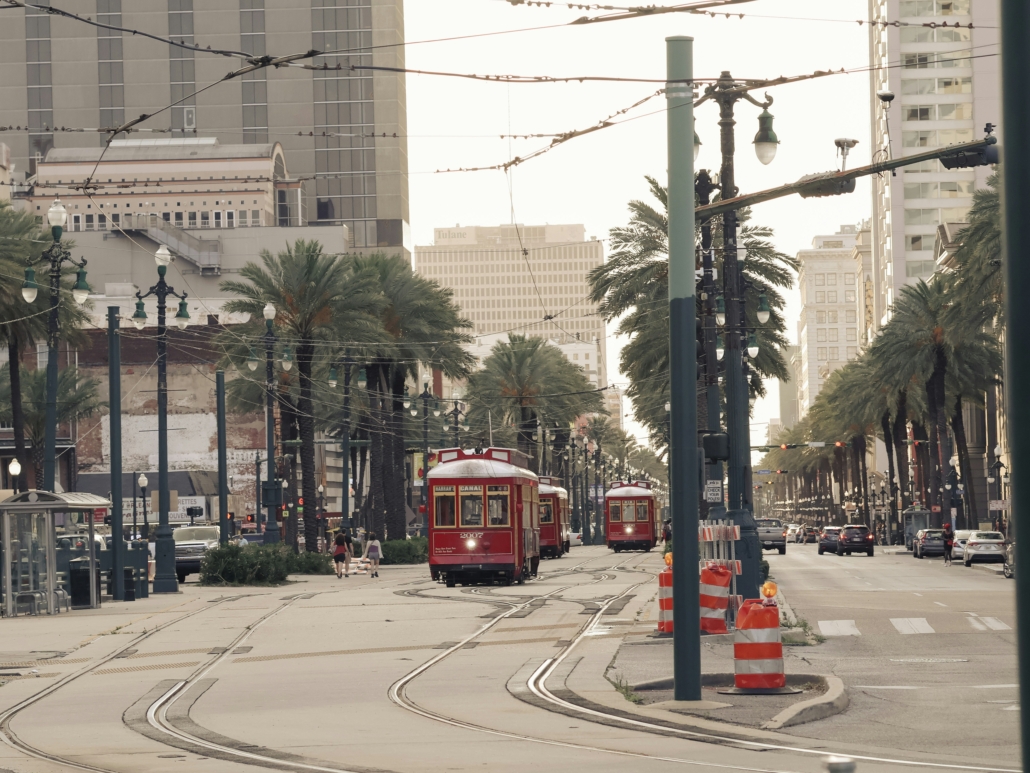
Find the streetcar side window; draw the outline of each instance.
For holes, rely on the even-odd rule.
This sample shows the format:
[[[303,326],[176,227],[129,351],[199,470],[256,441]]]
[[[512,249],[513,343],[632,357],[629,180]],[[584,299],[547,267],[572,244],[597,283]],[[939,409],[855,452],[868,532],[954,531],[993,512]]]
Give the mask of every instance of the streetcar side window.
[[[482,486],[460,486],[460,526],[465,527],[482,527],[484,523],[483,491]]]
[[[549,502],[542,502],[540,505],[540,522],[543,524],[548,524],[553,523],[553,519],[552,504]]]
[[[453,527],[456,525],[455,518],[455,499],[453,486],[438,486],[435,491],[434,503],[435,523],[435,527]]]
[[[648,519],[648,501],[638,501],[636,504],[636,520],[639,522],[646,522]]]
[[[609,506],[610,517],[610,521],[616,523],[621,521],[621,503],[615,502],[611,502]]]
[[[509,501],[508,486],[488,486],[488,493],[487,495],[489,526],[508,526],[510,522],[509,519]]]

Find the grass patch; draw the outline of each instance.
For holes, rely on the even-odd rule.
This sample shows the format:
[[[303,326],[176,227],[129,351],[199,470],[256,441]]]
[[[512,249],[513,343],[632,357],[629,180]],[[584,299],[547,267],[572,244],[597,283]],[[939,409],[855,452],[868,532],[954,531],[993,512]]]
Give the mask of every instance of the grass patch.
[[[622,676],[617,674],[614,678],[605,677],[625,699],[635,704],[642,704],[645,700],[635,693],[632,688],[625,680]]]
[[[783,616],[783,623],[784,627],[800,629],[803,633],[805,638],[804,642],[793,641],[783,643],[787,646],[811,646],[825,642],[825,637],[817,633],[806,619],[793,614],[791,617]]]
[[[245,547],[226,545],[209,550],[202,559],[199,582],[203,585],[277,585],[285,583],[289,574],[333,574],[331,558],[326,554],[304,552],[297,554],[286,544],[250,545]]]

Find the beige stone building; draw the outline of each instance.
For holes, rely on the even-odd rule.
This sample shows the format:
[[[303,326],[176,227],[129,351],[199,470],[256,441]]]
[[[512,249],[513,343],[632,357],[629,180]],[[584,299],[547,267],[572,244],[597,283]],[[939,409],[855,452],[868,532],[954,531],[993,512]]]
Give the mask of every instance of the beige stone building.
[[[393,248],[409,252],[405,75],[396,71],[357,69],[364,66],[404,68],[403,0],[205,0],[100,0],[74,10],[105,24],[141,30],[199,48],[185,48],[53,16],[37,8],[7,9],[0,25],[0,125],[28,127],[28,132],[7,135],[20,183],[31,180],[52,149],[99,148],[108,136],[96,129],[115,127],[140,114],[156,114],[140,128],[163,133],[137,136],[218,138],[219,143],[264,145],[280,143],[290,160],[290,171],[300,182],[300,217],[309,223],[331,226],[348,225],[355,248]],[[207,53],[207,48],[276,56],[313,50],[338,52],[304,61],[327,68],[313,71],[297,66],[265,69],[225,82],[192,97],[199,88],[220,80],[243,60]]]

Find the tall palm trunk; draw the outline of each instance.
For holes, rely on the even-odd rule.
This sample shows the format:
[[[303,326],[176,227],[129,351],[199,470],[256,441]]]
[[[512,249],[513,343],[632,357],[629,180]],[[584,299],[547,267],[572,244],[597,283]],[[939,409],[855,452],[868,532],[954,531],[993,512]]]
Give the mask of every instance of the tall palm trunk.
[[[930,505],[928,486],[929,476],[929,445],[928,434],[920,422],[912,421],[912,430],[914,445],[915,471],[916,475],[914,483],[914,490],[918,492],[918,498],[924,508]]]
[[[860,517],[862,514],[861,504],[858,500],[861,491],[860,448],[860,440],[858,435],[851,437],[851,446],[848,452],[849,457],[851,477],[849,489],[856,498],[856,512]]]
[[[298,404],[302,489],[302,493],[305,504],[303,515],[303,531],[305,539],[305,548],[307,552],[317,552],[318,546],[317,497],[317,487],[315,465],[315,434],[312,395],[312,363],[314,355],[314,346],[308,341],[298,346],[297,350],[300,385]]]
[[[945,384],[947,368],[947,358],[942,347],[937,347],[937,352],[934,375],[934,386],[937,411],[936,421],[937,449],[937,455],[933,461],[937,464],[938,486],[938,492],[940,492],[944,482],[943,478],[946,463],[948,458],[945,454],[948,444],[948,423],[949,413],[947,403]]]
[[[868,451],[866,437],[862,435],[858,437],[858,445],[860,446],[859,467],[860,476],[859,487],[861,491],[864,511],[864,518],[867,525],[872,531],[873,527],[873,522],[870,504],[868,481]]]
[[[888,513],[888,522],[885,527],[889,537],[890,525],[896,522],[896,503],[894,495],[896,478],[894,447],[889,411],[885,411],[881,417],[881,426],[888,462],[888,472],[887,489],[890,493],[890,497]]]
[[[902,390],[898,396],[898,403],[894,420],[892,437],[897,460],[898,486],[900,490],[902,505],[903,509],[912,505],[911,499],[908,493],[909,487],[909,478],[907,434],[907,390]],[[892,492],[892,502],[896,503],[897,497],[896,492]]]
[[[928,429],[928,466],[926,478],[928,489],[928,503],[932,506],[940,506],[940,492],[941,488],[940,469],[940,449],[938,423],[941,411],[938,402],[936,386],[936,368],[934,374],[927,380],[925,387],[928,403],[928,409],[930,425]]]
[[[386,397],[386,411],[387,433],[384,437],[384,449],[387,453],[388,472],[385,479],[390,482],[384,489],[386,509],[386,532],[389,539],[404,539],[406,535],[405,480],[405,447],[403,429],[403,409],[404,372],[397,364],[389,368],[390,389]]]
[[[845,503],[845,475],[846,467],[845,450],[835,446],[834,453],[834,474],[837,480],[840,511],[833,513],[834,517],[838,516],[843,511]]]
[[[369,393],[371,434],[370,455],[370,477],[369,504],[371,516],[372,530],[380,537],[385,536],[386,516],[385,490],[386,480],[386,465],[385,422],[383,403],[386,385],[382,365],[376,364],[370,367],[369,382],[371,389]]]
[[[9,374],[11,391],[12,411],[12,426],[14,435],[15,455],[22,468],[17,484],[20,491],[28,490],[28,475],[31,466],[33,472],[32,489],[36,488],[36,479],[35,470],[28,457],[25,439],[25,426],[22,400],[20,350],[20,343],[16,331],[12,329],[9,335]]]
[[[976,481],[972,473],[962,407],[962,399],[960,395],[957,399],[951,421],[956,443],[962,480],[965,482],[964,513],[966,529],[974,528],[979,525],[979,516],[977,502]]]

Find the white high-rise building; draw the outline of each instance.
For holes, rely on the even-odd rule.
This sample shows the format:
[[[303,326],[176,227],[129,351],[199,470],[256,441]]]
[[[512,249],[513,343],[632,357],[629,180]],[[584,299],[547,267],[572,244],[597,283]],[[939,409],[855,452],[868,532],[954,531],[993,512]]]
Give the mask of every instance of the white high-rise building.
[[[798,416],[805,417],[829,374],[858,355],[858,310],[857,293],[860,287],[852,255],[858,234],[855,225],[843,225],[837,234],[814,237],[812,249],[799,251],[797,257],[800,264],[799,279],[802,307],[798,325],[798,349],[795,368]]]
[[[994,0],[870,0],[870,45],[873,148],[878,157],[911,155],[932,148],[981,139],[986,123],[997,125],[1001,120],[998,46],[998,3]],[[872,237],[873,317],[877,331],[890,318],[891,308],[902,286],[931,275],[935,269],[933,249],[937,225],[964,222],[976,187],[983,187],[992,170],[988,167],[950,171],[933,161],[898,169],[897,173],[873,177]],[[877,93],[890,92],[895,96],[887,109]]]
[[[572,363],[583,366],[587,376],[598,388],[607,386],[605,324],[589,298],[588,273],[604,263],[603,243],[595,238],[586,239],[584,225],[555,225],[529,226],[513,224],[489,227],[473,226],[434,229],[434,245],[414,247],[414,268],[419,273],[454,291],[454,298],[465,316],[471,318],[478,341],[473,353],[481,357],[497,339],[506,339],[508,332],[546,338],[560,347]]]

